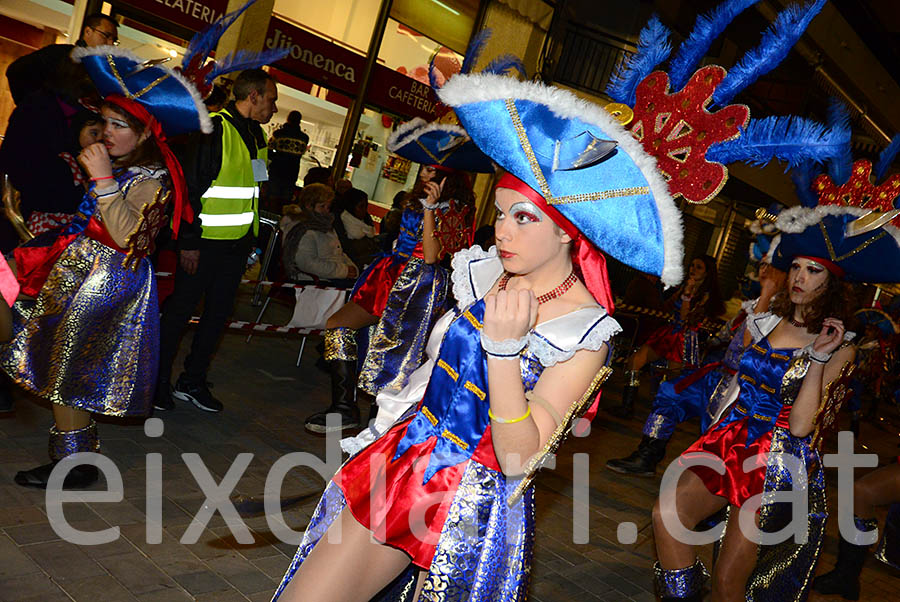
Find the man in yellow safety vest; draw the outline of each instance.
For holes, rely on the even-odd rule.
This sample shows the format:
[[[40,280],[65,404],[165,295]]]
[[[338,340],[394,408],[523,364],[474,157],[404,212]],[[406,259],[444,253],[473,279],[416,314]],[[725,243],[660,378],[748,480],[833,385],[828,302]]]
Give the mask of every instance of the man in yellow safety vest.
[[[212,114],[213,130],[212,134],[195,136],[187,146],[183,163],[192,208],[198,217],[193,224],[181,223],[178,244],[179,263],[176,270],[174,291],[165,302],[160,328],[160,352],[159,379],[154,405],[157,410],[170,410],[174,408],[173,396],[206,411],[219,412],[224,407],[210,392],[206,377],[211,358],[233,307],[235,295],[258,233],[259,182],[266,181],[266,140],[260,124],[267,123],[276,111],[277,90],[274,80],[262,69],[250,69],[240,73],[233,85],[233,100],[222,110]],[[203,311],[181,374],[173,390],[170,384],[172,368],[180,337],[201,297],[205,297]]]

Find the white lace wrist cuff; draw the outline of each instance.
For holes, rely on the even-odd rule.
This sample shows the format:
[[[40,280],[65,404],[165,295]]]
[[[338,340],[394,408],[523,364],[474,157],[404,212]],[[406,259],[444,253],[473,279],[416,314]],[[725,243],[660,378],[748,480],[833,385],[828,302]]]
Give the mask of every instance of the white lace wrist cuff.
[[[482,330],[480,338],[482,347],[489,356],[499,359],[518,359],[520,353],[526,347],[528,340],[528,335],[524,336],[518,339],[508,339],[500,341],[495,341],[486,336]]]
[[[833,353],[823,352],[818,352],[814,350],[812,344],[809,344],[805,349],[806,352],[811,361],[821,364],[827,363],[832,357]]]
[[[428,204],[427,202],[427,198],[420,198],[419,201],[424,209],[427,210],[434,210],[438,208],[440,203]]]

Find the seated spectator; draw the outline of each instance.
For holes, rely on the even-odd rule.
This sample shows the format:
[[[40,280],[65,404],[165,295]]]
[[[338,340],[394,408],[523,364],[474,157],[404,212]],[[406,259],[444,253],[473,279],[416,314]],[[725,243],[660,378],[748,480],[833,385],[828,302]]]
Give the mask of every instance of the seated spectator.
[[[325,167],[311,167],[304,177],[303,180],[304,187],[317,183],[323,184],[333,189],[333,181],[330,169]]]
[[[282,259],[288,277],[294,280],[304,279],[308,273],[320,278],[329,279],[355,278],[359,273],[357,267],[343,251],[340,241],[333,227],[333,216],[330,207],[335,194],[331,188],[323,184],[311,184],[304,187],[299,196],[300,217],[287,233],[282,248]]]
[[[382,242],[382,249],[389,253],[394,243],[399,234],[402,212],[406,209],[409,195],[407,191],[400,191],[395,194],[392,203],[392,207],[388,213],[382,218],[379,234]]]
[[[373,238],[375,235],[375,230],[368,212],[368,198],[366,193],[359,189],[351,188],[343,197],[344,204],[342,213],[340,215],[348,240],[356,240],[364,238]]]
[[[378,240],[375,236],[375,230],[371,218],[368,214],[368,198],[366,192],[352,187],[341,198],[342,206],[337,210],[340,218],[335,224],[335,229],[341,241],[344,250],[357,265],[364,266],[372,262],[381,249]]]
[[[336,196],[339,197],[343,195],[351,189],[352,189],[352,182],[346,178],[342,178],[336,182],[335,187]]]

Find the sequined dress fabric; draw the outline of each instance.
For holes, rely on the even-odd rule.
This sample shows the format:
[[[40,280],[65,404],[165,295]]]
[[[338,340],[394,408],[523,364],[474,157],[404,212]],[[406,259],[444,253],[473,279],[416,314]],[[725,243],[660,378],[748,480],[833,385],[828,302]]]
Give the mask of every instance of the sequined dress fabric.
[[[403,388],[412,372],[421,365],[428,336],[436,321],[448,307],[449,276],[446,270],[438,264],[427,264],[422,258],[412,257],[406,264],[391,288],[381,317],[370,336],[365,356],[360,369],[358,387],[373,395],[385,389],[398,390]]]
[[[778,545],[759,545],[755,570],[748,581],[746,600],[773,601],[806,599],[824,536],[824,525],[827,518],[824,473],[818,453],[811,445],[811,436],[797,437],[791,434],[788,422],[790,411],[809,367],[809,359],[791,349],[773,349],[766,337],[746,348],[737,375],[741,388],[737,399],[722,419],[681,455],[682,461],[703,452],[712,454],[724,461],[725,473],[721,475],[708,468],[691,467],[712,493],[726,498],[731,505],[740,507],[752,497],[762,493],[762,504],[758,511],[760,531],[773,534],[791,523],[792,504],[777,500],[777,494],[791,492],[805,497],[808,504],[807,542],[795,544],[793,536]],[[747,460],[753,463],[746,473],[743,466]]]
[[[125,254],[81,233],[68,245],[54,264],[35,301],[19,301],[13,305],[13,338],[0,348],[0,367],[17,383],[29,391],[54,403],[111,416],[145,415],[149,411],[158,368],[159,314],[155,280],[150,260],[141,258],[134,270],[124,267]]]

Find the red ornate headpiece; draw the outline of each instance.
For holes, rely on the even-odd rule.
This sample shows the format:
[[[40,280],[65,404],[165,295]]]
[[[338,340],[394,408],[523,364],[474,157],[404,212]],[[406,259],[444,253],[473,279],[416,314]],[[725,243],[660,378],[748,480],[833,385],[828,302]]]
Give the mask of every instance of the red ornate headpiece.
[[[744,105],[730,105],[712,113],[708,109],[716,86],[727,76],[724,68],[714,65],[697,70],[682,90],[669,94],[669,77],[665,72],[656,71],[647,76],[637,87],[631,132],[642,144],[648,153],[656,158],[658,168],[667,181],[673,197],[681,196],[691,203],[708,203],[717,195],[727,180],[728,170],[723,164],[708,160],[705,154],[712,144],[737,138],[750,119],[750,109]]]
[[[884,213],[891,212],[896,209],[894,204],[900,195],[900,174],[895,174],[887,178],[879,185],[873,184],[872,171],[872,162],[865,160],[860,160],[853,163],[849,179],[842,185],[838,186],[828,174],[821,174],[814,180],[813,190],[819,198],[819,206],[832,205],[856,207]],[[900,214],[890,221],[895,226],[900,227]]]

